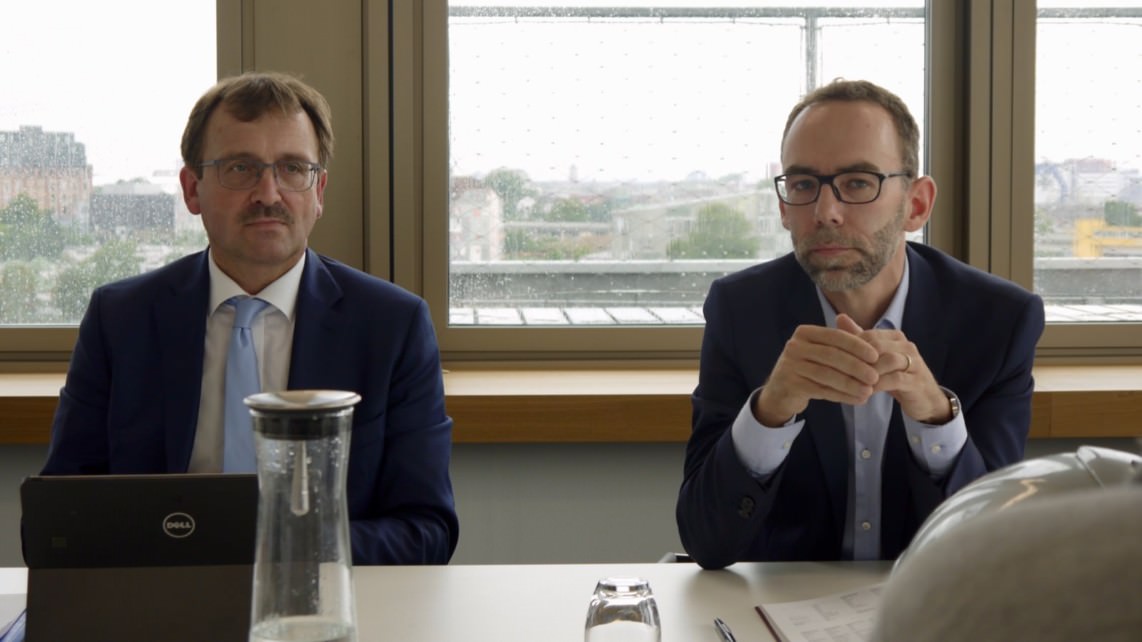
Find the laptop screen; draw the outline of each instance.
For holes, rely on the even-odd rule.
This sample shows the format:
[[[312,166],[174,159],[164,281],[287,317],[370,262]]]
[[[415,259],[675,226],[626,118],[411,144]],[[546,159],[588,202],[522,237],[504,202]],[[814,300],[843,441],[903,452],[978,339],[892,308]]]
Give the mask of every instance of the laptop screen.
[[[256,475],[164,475],[28,477],[21,486],[23,551],[28,570],[26,642],[56,642],[64,640],[131,642],[199,642],[203,640],[246,642],[249,631],[258,492]]]
[[[162,474],[158,475],[62,476],[28,477],[21,486],[23,551],[28,568],[69,568],[253,564],[258,492],[256,474]]]

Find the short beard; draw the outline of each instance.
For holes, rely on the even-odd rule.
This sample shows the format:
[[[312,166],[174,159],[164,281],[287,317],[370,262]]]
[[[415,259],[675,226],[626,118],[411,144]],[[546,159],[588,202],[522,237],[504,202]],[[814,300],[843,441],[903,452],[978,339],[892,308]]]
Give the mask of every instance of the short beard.
[[[822,291],[837,292],[857,289],[868,283],[879,274],[894,257],[898,247],[906,216],[905,206],[902,206],[897,215],[873,234],[871,248],[846,237],[832,229],[825,229],[799,241],[794,239],[796,259],[812,280]],[[851,265],[829,263],[813,264],[810,259],[810,248],[825,243],[835,243],[839,241],[851,243],[847,246],[861,255],[860,261]]]

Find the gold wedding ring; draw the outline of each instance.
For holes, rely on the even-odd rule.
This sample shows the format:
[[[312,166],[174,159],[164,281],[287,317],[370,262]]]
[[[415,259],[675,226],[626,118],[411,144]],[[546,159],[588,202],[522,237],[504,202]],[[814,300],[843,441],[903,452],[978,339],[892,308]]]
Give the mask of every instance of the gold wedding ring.
[[[906,353],[902,353],[906,360],[906,367],[904,368],[904,372],[910,371],[912,364],[912,360],[910,356]]]

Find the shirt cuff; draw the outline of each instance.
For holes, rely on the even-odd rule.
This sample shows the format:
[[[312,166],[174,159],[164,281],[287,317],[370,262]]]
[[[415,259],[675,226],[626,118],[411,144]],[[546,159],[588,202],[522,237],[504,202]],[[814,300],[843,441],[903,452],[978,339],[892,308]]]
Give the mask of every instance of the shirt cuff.
[[[915,459],[934,477],[939,478],[948,472],[964,446],[968,437],[963,410],[944,425],[925,424],[903,415],[904,424],[909,446]],[[946,394],[955,395],[952,391],[940,387]]]
[[[768,427],[757,421],[751,410],[760,391],[760,387],[749,398],[732,425],[731,434],[736,453],[743,464],[758,481],[763,481],[775,472],[785,460],[794,440],[800,433],[804,425],[804,420],[794,417],[782,427]]]

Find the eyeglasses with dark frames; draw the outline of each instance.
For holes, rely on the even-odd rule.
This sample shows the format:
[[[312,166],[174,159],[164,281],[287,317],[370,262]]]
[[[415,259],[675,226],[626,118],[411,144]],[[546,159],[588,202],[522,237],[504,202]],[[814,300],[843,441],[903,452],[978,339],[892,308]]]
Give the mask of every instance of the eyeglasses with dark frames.
[[[272,168],[277,185],[281,190],[298,192],[307,190],[314,185],[316,174],[324,168],[319,163],[297,160],[286,160],[269,163],[264,163],[254,159],[238,157],[211,160],[201,163],[200,167],[212,166],[216,168],[219,183],[225,188],[235,190],[248,190],[257,185],[266,169]]]
[[[880,195],[884,181],[890,178],[911,176],[910,172],[883,173],[863,171],[850,171],[829,175],[822,175],[803,173],[782,174],[774,178],[777,195],[782,202],[789,205],[809,205],[818,200],[822,186],[829,185],[838,201],[849,204],[865,204],[875,201]]]

